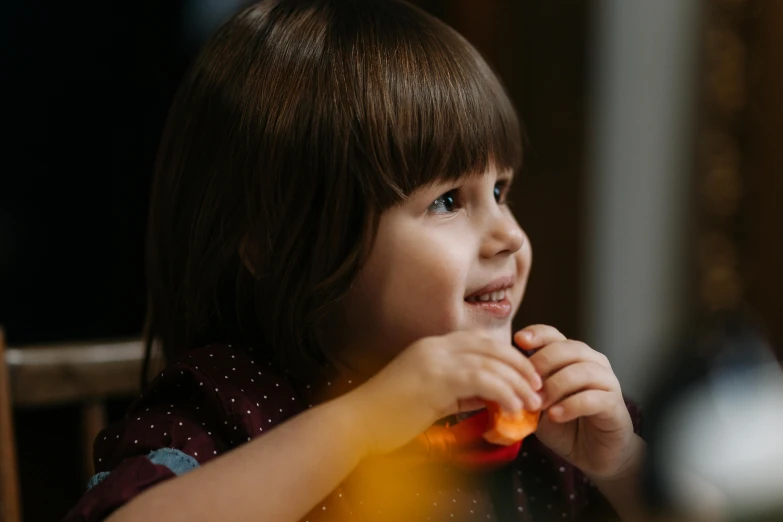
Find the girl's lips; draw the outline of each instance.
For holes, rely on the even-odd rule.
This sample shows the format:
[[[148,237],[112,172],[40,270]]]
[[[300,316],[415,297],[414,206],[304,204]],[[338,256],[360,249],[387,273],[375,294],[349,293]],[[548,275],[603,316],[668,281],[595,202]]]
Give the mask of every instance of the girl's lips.
[[[516,277],[512,275],[501,277],[478,289],[471,291],[466,297],[465,299],[502,290],[507,290],[512,288],[516,282]]]
[[[498,301],[465,301],[467,305],[478,311],[482,312],[501,318],[506,318],[510,316],[512,311],[512,305],[507,296],[503,299]]]

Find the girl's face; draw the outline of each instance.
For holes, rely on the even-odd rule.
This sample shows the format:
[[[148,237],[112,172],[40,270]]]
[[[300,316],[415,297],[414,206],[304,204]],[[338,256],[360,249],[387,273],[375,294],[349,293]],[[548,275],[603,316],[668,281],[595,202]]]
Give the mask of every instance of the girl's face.
[[[530,243],[505,202],[512,175],[492,168],[484,174],[423,187],[412,194],[409,199],[385,212],[381,217],[376,239],[367,262],[336,316],[329,345],[333,355],[351,369],[367,375],[373,373],[411,343],[421,338],[466,329],[486,329],[500,342],[511,344],[511,322],[523,296],[532,260]]]

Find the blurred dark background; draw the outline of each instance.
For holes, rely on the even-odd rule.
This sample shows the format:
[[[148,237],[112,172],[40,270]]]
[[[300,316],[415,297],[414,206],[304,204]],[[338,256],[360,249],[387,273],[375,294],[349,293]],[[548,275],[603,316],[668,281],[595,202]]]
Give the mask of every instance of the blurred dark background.
[[[0,21],[0,65],[3,99],[0,176],[0,318],[10,346],[140,335],[144,312],[144,241],[148,191],[158,140],[170,101],[185,69],[208,34],[242,3],[193,1],[109,3],[14,2],[3,6]],[[686,70],[684,118],[680,131],[685,154],[678,160],[685,178],[677,285],[668,297],[686,317],[716,308],[742,306],[753,311],[777,347],[783,340],[783,146],[783,2],[772,0],[719,0],[695,2],[699,10],[690,28],[692,61]],[[535,265],[517,325],[542,322],[555,325],[571,338],[604,339],[593,311],[602,293],[590,285],[602,259],[595,228],[588,223],[596,204],[594,181],[600,177],[600,115],[613,96],[602,96],[602,31],[612,31],[601,19],[605,3],[576,0],[422,0],[417,3],[456,28],[486,56],[505,83],[525,125],[528,142],[524,170],[512,196],[512,207],[534,245]],[[82,492],[76,406],[15,410],[25,521],[61,518]],[[620,248],[621,253],[649,241],[642,233]],[[110,418],[120,416],[128,401],[110,402]],[[624,374],[632,387],[633,367]],[[654,351],[652,339],[640,348]]]

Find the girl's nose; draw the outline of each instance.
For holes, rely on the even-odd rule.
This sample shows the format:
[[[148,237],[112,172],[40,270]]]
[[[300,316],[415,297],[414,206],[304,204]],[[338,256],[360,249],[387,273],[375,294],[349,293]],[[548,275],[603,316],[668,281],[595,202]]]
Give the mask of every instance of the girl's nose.
[[[509,212],[498,209],[498,212],[494,214],[482,244],[481,251],[482,257],[490,258],[500,254],[512,254],[518,251],[524,243],[524,234],[521,228],[514,218]]]

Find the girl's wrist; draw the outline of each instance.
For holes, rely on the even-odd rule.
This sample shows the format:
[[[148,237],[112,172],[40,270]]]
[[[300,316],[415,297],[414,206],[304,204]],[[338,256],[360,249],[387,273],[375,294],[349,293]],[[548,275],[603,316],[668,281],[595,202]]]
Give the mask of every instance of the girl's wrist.
[[[622,520],[637,522],[651,520],[645,506],[642,492],[641,479],[642,470],[646,453],[646,445],[640,437],[634,434],[628,459],[613,476],[605,478],[596,478],[591,480],[608,501]]]
[[[377,453],[377,441],[375,441],[371,427],[370,411],[368,411],[367,402],[361,394],[359,388],[343,395],[331,401],[330,406],[335,408],[336,416],[349,435],[350,443],[359,453],[360,460]]]
[[[609,485],[630,480],[637,480],[642,469],[646,453],[646,444],[643,439],[636,434],[634,434],[631,441],[627,459],[611,476],[592,476],[586,473],[587,478],[597,485]]]

